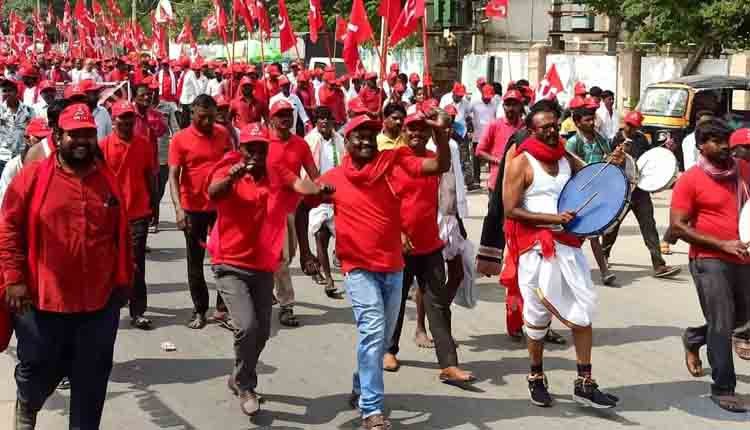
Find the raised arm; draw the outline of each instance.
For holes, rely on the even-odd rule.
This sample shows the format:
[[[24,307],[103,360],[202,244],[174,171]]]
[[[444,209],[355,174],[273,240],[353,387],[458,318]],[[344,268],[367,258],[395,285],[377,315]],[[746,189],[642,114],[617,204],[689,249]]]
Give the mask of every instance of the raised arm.
[[[450,132],[449,127],[449,121],[445,112],[432,112],[427,120],[427,124],[432,128],[433,138],[436,146],[437,154],[437,158],[424,158],[422,162],[422,173],[425,175],[439,175],[448,171],[451,165],[451,155],[449,143]]]

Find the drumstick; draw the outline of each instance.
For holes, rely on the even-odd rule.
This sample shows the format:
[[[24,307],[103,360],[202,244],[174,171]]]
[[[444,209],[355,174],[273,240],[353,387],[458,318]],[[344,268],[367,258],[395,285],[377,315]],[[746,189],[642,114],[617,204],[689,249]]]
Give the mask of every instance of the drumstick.
[[[602,168],[597,171],[587,182],[578,189],[578,191],[582,191],[590,185],[593,181],[595,179],[610,165],[611,161],[611,159],[606,162],[606,163]]]
[[[588,199],[575,210],[574,213],[577,214],[587,207],[599,193],[600,192],[595,192],[595,193],[591,195]]]

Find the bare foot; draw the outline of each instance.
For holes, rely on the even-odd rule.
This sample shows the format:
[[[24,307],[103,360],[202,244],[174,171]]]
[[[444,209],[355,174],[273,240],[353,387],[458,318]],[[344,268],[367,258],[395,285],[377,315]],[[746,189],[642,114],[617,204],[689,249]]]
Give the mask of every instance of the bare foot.
[[[434,348],[434,341],[429,337],[425,331],[418,330],[415,335],[415,342],[418,347],[423,348]]]

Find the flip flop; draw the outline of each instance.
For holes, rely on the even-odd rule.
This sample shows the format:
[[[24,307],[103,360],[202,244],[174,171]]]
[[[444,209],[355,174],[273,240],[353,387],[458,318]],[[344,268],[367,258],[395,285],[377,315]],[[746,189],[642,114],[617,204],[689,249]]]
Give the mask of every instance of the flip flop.
[[[344,298],[343,293],[336,288],[335,287],[331,289],[327,288],[324,290],[327,297],[331,298],[332,299],[339,299],[339,300]]]

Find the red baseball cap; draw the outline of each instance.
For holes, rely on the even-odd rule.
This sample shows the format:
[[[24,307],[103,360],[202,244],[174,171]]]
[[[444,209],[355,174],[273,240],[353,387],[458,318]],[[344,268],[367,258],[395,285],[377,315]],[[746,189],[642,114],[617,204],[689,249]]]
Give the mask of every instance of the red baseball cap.
[[[458,112],[456,108],[453,104],[448,104],[444,109],[445,112],[450,115],[454,117],[458,115]]]
[[[462,97],[466,95],[466,88],[460,83],[456,82],[453,87],[452,92],[455,95]]]
[[[744,145],[750,145],[750,128],[741,128],[733,132],[729,139],[730,147],[734,147]]]
[[[52,81],[48,80],[44,80],[42,81],[41,81],[38,88],[39,88],[39,92],[41,92],[49,89],[56,90],[55,84]]]
[[[406,117],[404,121],[404,126],[407,126],[411,124],[418,123],[425,123],[426,125],[426,117],[423,112],[421,112],[417,111],[417,112],[411,114]]]
[[[253,85],[253,83],[251,79],[249,77],[245,76],[243,77],[242,77],[239,83],[240,88],[241,87],[245,85]]]
[[[390,71],[398,73],[400,71],[400,67],[398,63],[392,63],[390,66]]]
[[[217,107],[227,106],[231,105],[230,104],[229,100],[223,95],[219,95],[214,97],[214,99],[217,105]]]
[[[281,85],[289,85],[291,84],[289,80],[286,75],[281,75],[278,79],[278,84]]]
[[[515,89],[511,89],[506,92],[503,97],[503,100],[514,100],[519,102],[523,102],[523,97],[520,91],[519,91]]]
[[[331,71],[327,71],[325,72],[324,73],[324,81],[329,84],[338,84],[335,72]]]
[[[269,144],[270,142],[269,134],[266,128],[261,124],[256,122],[247,125],[240,130],[239,136],[239,140],[240,144],[245,144],[249,143],[258,142]]]
[[[293,110],[293,107],[288,101],[284,100],[277,100],[271,107],[270,112],[270,116],[272,117],[279,113],[279,112],[287,110]]]
[[[79,84],[81,88],[84,92],[97,91],[101,89],[102,87],[93,80],[89,79],[87,79],[79,82]],[[145,78],[144,81],[145,83]]]
[[[269,65],[267,69],[267,73],[272,77],[277,77],[281,74],[281,70],[278,67],[278,66],[272,64],[270,65]]]
[[[476,82],[476,85],[479,86],[483,86],[487,83],[485,78],[483,77],[479,77]]]
[[[624,123],[628,124],[635,127],[641,127],[644,119],[644,117],[642,113],[638,111],[631,111],[626,115],[624,119]]]
[[[58,119],[58,123],[61,129],[67,131],[83,129],[96,129],[96,124],[89,108],[84,103],[76,103],[64,109],[61,113]]]
[[[48,126],[47,121],[43,118],[39,117],[35,117],[30,120],[25,130],[25,134],[31,136],[41,139],[47,138],[53,132]]]
[[[131,113],[135,113],[135,109],[132,103],[126,100],[119,100],[113,104],[111,108],[112,116],[114,118],[118,117],[125,114]]]
[[[482,94],[482,98],[485,99],[490,99],[494,97],[495,96],[495,92],[493,86],[485,84],[482,88],[481,92]]]
[[[23,77],[39,77],[39,70],[35,67],[31,65],[25,65],[21,67],[20,72],[20,76]]]
[[[417,83],[420,82],[420,78],[418,74],[416,73],[412,73],[409,78],[409,81],[413,83]]]
[[[589,96],[585,98],[584,108],[589,109],[596,110],[599,108],[600,104],[599,102],[594,99],[594,98]]]
[[[371,118],[369,115],[360,115],[351,119],[346,125],[344,129],[344,136],[348,138],[351,133],[357,129],[362,128],[368,128],[373,129],[378,131],[382,129],[382,123],[380,120]]]
[[[310,79],[309,72],[305,70],[302,70],[297,76],[297,81],[298,83],[303,82],[309,82]]]
[[[575,83],[574,90],[574,95],[577,96],[584,96],[587,94],[587,90],[586,86],[583,82],[579,81]]]
[[[76,96],[81,96],[86,97],[84,90],[80,84],[73,84],[68,86],[67,86],[64,91],[64,99],[68,99],[72,98]]]
[[[347,107],[348,111],[358,115],[365,114],[369,113],[369,111],[362,100],[358,97],[353,97],[348,103]]]

